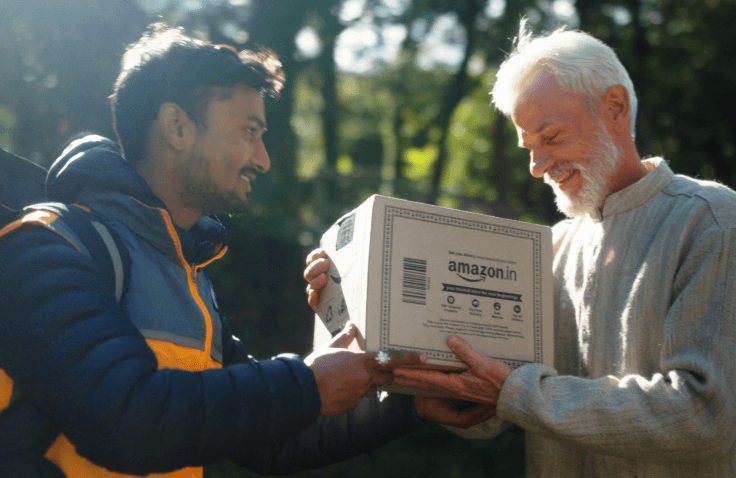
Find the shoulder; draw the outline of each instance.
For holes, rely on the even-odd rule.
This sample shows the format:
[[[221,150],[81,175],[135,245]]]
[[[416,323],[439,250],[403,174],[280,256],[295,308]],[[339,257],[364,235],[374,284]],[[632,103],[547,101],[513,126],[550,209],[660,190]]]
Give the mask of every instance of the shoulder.
[[[556,256],[564,240],[567,236],[569,231],[571,231],[574,219],[566,219],[559,222],[552,227],[552,236],[553,252],[553,256]]]
[[[72,245],[75,243],[65,233],[67,228],[64,225],[59,213],[55,211],[43,210],[32,210],[19,214],[17,218],[0,229],[0,244],[5,242],[20,235],[25,235],[32,232],[37,236],[39,231],[46,230],[57,234],[59,239],[63,238]]]
[[[717,226],[723,229],[731,229],[736,228],[736,192],[724,185],[714,181],[700,180],[678,174],[673,181],[661,192],[677,200],[683,212],[691,211],[695,213],[706,213],[711,216]]]
[[[90,256],[81,250],[74,242],[57,231],[59,225],[57,217],[51,213],[44,214],[36,213],[31,216],[27,215],[2,229],[0,239],[0,296],[7,300],[12,296],[14,301],[26,297],[21,291],[27,292],[28,297],[37,297],[31,289],[44,290],[52,284],[58,285],[68,283],[72,277],[78,278],[78,273],[95,272],[95,267]],[[30,299],[26,303],[34,303]]]
[[[83,237],[87,236],[87,229],[79,231],[78,222],[90,223],[87,212],[77,208],[55,203],[46,203],[32,206],[23,211],[16,220],[8,224],[0,230],[0,238],[4,238],[17,235],[25,235],[33,231],[36,236],[39,230],[46,230],[55,234],[57,239],[63,239],[79,251],[83,250]]]
[[[0,229],[0,245],[4,250],[5,255],[9,254],[11,259],[22,253],[29,253],[44,257],[54,263],[61,261],[80,261],[86,263],[96,263],[98,267],[107,267],[106,263],[100,266],[99,261],[109,256],[107,250],[119,250],[118,242],[109,234],[109,228],[102,226],[96,216],[83,209],[58,203],[43,203],[27,207],[17,219]],[[105,237],[109,235],[109,242]]]

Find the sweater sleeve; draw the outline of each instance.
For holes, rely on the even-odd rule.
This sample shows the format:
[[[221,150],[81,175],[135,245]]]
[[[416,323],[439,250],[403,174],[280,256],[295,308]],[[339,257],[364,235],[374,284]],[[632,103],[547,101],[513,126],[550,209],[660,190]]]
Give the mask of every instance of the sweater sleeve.
[[[607,376],[594,379],[558,375],[554,369],[540,364],[526,365],[515,370],[506,380],[498,400],[498,416],[511,421],[534,433],[592,452],[628,458],[685,461],[699,461],[726,455],[734,446],[736,431],[733,425],[736,414],[736,327],[736,235],[733,230],[718,230],[699,238],[682,258],[672,285],[671,304],[664,320],[659,370],[650,375]]]
[[[158,370],[155,356],[99,276],[91,260],[59,235],[42,227],[23,228],[4,237],[0,243],[0,302],[3,306],[3,319],[0,323],[0,362],[24,397],[51,416],[60,430],[75,446],[78,453],[100,465],[119,472],[138,474],[168,471],[187,466],[200,466],[237,455],[247,443],[283,441],[298,435],[315,421],[319,413],[320,401],[313,373],[300,359],[288,358],[241,363],[219,369],[196,372],[166,369]]]

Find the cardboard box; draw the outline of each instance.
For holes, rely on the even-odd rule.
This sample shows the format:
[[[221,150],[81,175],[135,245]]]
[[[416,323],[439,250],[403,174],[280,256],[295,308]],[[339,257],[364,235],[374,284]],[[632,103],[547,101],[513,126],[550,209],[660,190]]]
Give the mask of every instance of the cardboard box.
[[[371,351],[412,351],[427,355],[426,367],[444,370],[460,370],[466,367],[446,345],[447,338],[455,334],[464,338],[479,352],[515,367],[532,362],[553,363],[553,297],[551,228],[543,226],[374,195],[353,211],[340,218],[321,238],[321,247],[326,250],[332,263],[327,286],[322,290],[315,328],[315,347],[323,344],[340,331],[348,320],[356,324],[361,332],[360,348]]]

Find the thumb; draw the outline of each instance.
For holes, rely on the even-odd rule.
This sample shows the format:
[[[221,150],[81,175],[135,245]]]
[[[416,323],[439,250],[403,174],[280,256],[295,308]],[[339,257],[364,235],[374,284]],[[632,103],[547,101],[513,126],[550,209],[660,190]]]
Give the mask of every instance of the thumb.
[[[353,341],[356,337],[357,328],[352,322],[348,322],[341,332],[337,335],[329,342],[327,346],[331,348],[347,348]]]
[[[449,338],[447,343],[451,350],[464,362],[472,369],[476,370],[484,368],[488,365],[489,359],[475,351],[470,344],[463,339],[457,336],[453,336]]]

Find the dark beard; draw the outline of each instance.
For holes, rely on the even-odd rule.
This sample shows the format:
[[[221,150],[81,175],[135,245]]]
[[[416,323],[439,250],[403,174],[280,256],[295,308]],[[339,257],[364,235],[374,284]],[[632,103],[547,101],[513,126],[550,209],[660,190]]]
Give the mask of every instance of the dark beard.
[[[198,156],[194,161],[191,161],[180,190],[180,197],[184,206],[200,211],[204,214],[229,214],[246,210],[248,201],[239,197],[235,191],[227,191],[220,187],[212,177],[206,161]]]

